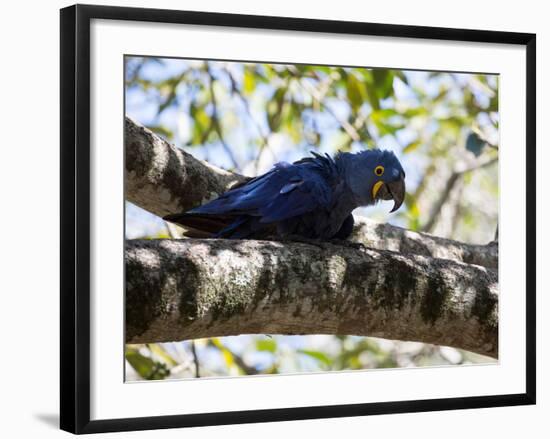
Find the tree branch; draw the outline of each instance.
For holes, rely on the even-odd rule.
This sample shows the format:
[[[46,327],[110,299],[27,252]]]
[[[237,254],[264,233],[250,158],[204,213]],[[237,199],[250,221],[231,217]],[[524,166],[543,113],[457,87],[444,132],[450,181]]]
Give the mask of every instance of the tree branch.
[[[482,161],[480,161],[464,169],[455,171],[451,174],[446,183],[441,195],[433,207],[429,218],[422,228],[423,231],[432,232],[434,229],[442,209],[459,179],[469,172],[487,167],[498,162],[498,158],[487,158]]]
[[[190,209],[215,198],[236,184],[246,181],[246,177],[228,172],[196,159],[191,155],[165,141],[144,127],[125,117],[125,194],[127,200],[161,217],[171,213],[177,213]]]
[[[468,244],[453,240],[439,237],[425,233],[415,232],[385,223],[378,223],[363,217],[356,217],[354,231],[351,237],[352,241],[361,243],[370,248],[382,250],[390,250],[406,255],[418,255],[443,259],[448,259],[481,266],[492,269],[498,269],[498,241],[493,241],[486,245]]]
[[[247,177],[228,172],[196,159],[192,156],[170,144],[126,116],[125,123],[125,139],[126,159],[125,163],[126,199],[143,208],[159,216],[182,212],[211,200],[232,187],[246,181]],[[498,268],[498,246],[495,242],[488,245],[472,245],[437,237],[424,233],[418,233],[387,224],[379,224],[364,218],[357,218],[355,230],[352,239],[374,249],[399,251],[404,254],[412,254],[449,259],[492,268]]]
[[[211,72],[206,63],[205,64],[205,68],[208,74],[209,78],[209,88],[212,106],[212,112],[211,119],[215,130],[221,143],[224,150],[228,156],[233,165],[234,169],[240,172],[240,166],[237,161],[231,149],[227,144],[222,130],[220,117],[218,109],[218,105],[216,96],[214,88],[214,83],[215,79]]]
[[[162,342],[197,338],[260,333],[295,334],[341,334],[382,337],[388,339],[411,340],[456,347],[494,357],[498,354],[498,278],[496,270],[454,261],[369,249],[361,250],[325,243],[317,245],[263,241],[205,240],[131,240],[126,242],[126,342],[131,343]]]

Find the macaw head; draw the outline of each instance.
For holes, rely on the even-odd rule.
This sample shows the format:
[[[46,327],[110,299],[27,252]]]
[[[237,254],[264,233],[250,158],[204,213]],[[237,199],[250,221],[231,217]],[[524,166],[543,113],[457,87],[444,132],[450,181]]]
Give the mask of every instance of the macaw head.
[[[399,161],[392,151],[373,149],[359,152],[355,154],[341,154],[347,156],[345,162],[347,162],[346,168],[346,180],[348,185],[361,206],[365,206],[374,204],[379,200],[394,200],[394,205],[391,212],[396,211],[403,203],[405,196],[405,173]]]

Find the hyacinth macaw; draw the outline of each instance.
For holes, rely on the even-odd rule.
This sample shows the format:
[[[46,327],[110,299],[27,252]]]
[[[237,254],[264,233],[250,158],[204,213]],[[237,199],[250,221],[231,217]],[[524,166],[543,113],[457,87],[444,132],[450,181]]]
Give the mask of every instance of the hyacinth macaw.
[[[399,161],[393,152],[374,149],[355,153],[337,153],[334,158],[312,152],[313,157],[306,157],[291,164],[284,162],[277,163],[271,170],[223,194],[216,199],[184,213],[165,216],[165,220],[208,233],[212,237],[234,239],[259,238],[276,235],[281,238],[297,237],[309,239],[346,239],[351,234],[354,223],[352,212],[356,207],[373,205],[379,200],[394,200],[393,213],[403,204],[405,193],[405,173]]]

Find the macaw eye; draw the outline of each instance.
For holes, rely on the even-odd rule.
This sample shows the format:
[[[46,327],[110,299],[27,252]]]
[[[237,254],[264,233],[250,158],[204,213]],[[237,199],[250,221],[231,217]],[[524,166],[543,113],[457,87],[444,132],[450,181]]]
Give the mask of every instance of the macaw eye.
[[[384,171],[384,167],[380,165],[374,169],[374,171],[375,175],[379,176],[379,177],[383,175]]]

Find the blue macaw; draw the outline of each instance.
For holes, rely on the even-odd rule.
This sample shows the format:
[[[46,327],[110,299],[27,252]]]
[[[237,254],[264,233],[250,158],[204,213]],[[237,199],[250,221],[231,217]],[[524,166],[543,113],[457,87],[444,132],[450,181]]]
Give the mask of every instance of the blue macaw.
[[[268,172],[250,180],[244,184],[225,193],[216,199],[182,214],[167,215],[164,219],[197,230],[210,233],[218,238],[241,239],[263,237],[267,232],[282,238],[295,237],[310,239],[346,239],[351,234],[354,223],[352,212],[356,207],[373,205],[379,200],[394,200],[394,206],[391,212],[396,211],[403,204],[405,193],[405,173],[399,161],[393,152],[374,149],[355,153],[339,153],[333,158],[312,152],[313,157],[307,157],[293,163],[279,162]]]

